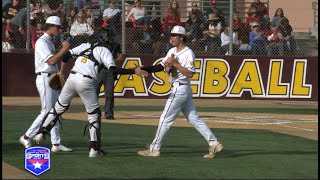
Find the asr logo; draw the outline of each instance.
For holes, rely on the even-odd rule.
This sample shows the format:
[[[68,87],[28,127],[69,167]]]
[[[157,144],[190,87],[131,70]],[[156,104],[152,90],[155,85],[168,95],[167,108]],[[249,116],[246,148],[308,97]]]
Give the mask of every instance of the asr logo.
[[[35,175],[38,176],[42,174],[50,169],[50,151],[48,148],[36,146],[37,147],[32,147],[25,150],[25,169]]]

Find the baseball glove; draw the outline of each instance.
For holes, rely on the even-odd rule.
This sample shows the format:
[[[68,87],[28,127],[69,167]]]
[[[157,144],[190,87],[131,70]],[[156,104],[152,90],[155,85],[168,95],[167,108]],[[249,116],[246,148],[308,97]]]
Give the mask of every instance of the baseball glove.
[[[49,78],[49,82],[48,83],[51,88],[55,90],[61,90],[65,83],[65,80],[63,74],[60,72],[52,74]]]

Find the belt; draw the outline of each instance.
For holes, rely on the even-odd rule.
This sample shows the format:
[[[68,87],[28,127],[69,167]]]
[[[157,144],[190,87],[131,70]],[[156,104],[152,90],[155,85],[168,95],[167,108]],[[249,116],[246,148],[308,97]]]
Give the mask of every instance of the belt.
[[[36,75],[47,74],[47,76],[49,76],[54,73],[41,72],[37,72],[39,73],[36,73]]]
[[[172,84],[172,86],[177,85],[179,86],[184,85],[190,85],[187,83],[176,82]]]
[[[93,79],[91,76],[87,75],[84,75],[82,76],[90,79]],[[72,71],[69,73],[74,74],[78,73],[78,72]],[[79,73],[79,74],[80,74],[81,73]]]

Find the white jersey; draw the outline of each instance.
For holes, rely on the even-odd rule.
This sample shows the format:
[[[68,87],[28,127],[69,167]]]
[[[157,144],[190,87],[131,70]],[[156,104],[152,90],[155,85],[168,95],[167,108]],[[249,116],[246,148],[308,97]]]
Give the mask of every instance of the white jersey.
[[[114,9],[109,8],[105,9],[103,13],[103,17],[111,17],[118,13],[119,12],[121,12],[120,9]]]
[[[46,73],[53,73],[58,72],[58,66],[57,64],[53,65],[48,64],[47,62],[49,58],[53,56],[56,51],[54,44],[53,44],[51,39],[52,39],[48,34],[44,33],[36,42],[35,47],[35,53],[34,51],[35,59],[35,73],[45,72]]]
[[[162,61],[161,63],[165,68],[165,63],[168,59],[173,53],[174,56],[178,61],[181,66],[188,69],[189,71],[194,72],[195,72],[195,56],[193,52],[190,48],[186,46],[184,49],[177,53],[177,49],[178,48],[174,47],[170,49],[165,57]],[[169,82],[172,84],[176,82],[179,82],[185,84],[190,84],[190,78],[187,77],[183,74],[177,70],[177,75],[174,74],[176,73],[170,73],[170,77]]]
[[[128,16],[129,18],[132,14],[133,15],[135,20],[139,19],[145,16],[146,15],[146,11],[144,7],[140,8],[142,9],[135,8],[137,7],[133,7],[129,13]]]
[[[81,74],[90,76],[94,79],[97,80],[98,73],[98,69],[99,67],[91,60],[86,57],[91,53],[90,49],[84,56],[80,56],[76,59],[75,64],[72,69],[74,71]],[[112,66],[116,66],[113,56],[109,49],[105,47],[99,46],[98,46],[93,49],[93,55],[100,65],[103,64],[109,69]],[[70,50],[69,50],[72,55],[78,55],[85,50],[92,48],[90,43],[84,43],[80,45]]]

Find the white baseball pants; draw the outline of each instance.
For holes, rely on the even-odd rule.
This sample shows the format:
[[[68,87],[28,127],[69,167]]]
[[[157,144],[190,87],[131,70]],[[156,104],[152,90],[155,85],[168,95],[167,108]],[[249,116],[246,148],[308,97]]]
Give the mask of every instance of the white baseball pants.
[[[209,145],[214,141],[218,140],[203,120],[198,115],[192,100],[192,91],[190,85],[180,85],[175,82],[171,90],[171,93],[166,103],[166,105],[160,119],[157,131],[154,139],[150,147],[151,150],[160,150],[162,143],[163,145],[164,138],[171,125],[174,121],[181,111],[187,119],[196,129],[205,138]]]
[[[39,114],[25,134],[27,136],[30,138],[33,138],[39,130],[43,119],[44,117],[50,110],[54,105],[57,100],[59,95],[59,91],[53,90],[53,89],[49,87],[48,83],[49,77],[47,73],[42,73],[41,75],[37,75],[36,81],[36,85],[38,92],[40,96],[41,105],[41,109],[40,114]],[[60,144],[61,140],[60,133],[60,125],[59,120],[51,130],[50,132],[51,136],[51,143],[54,144]]]

